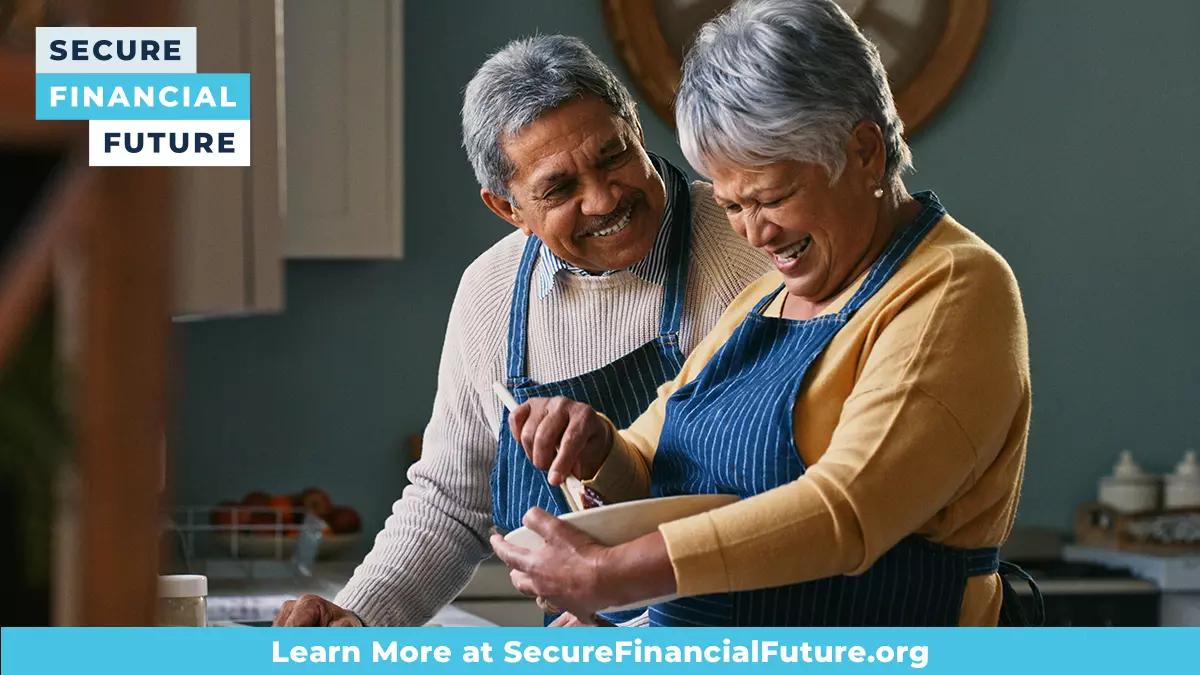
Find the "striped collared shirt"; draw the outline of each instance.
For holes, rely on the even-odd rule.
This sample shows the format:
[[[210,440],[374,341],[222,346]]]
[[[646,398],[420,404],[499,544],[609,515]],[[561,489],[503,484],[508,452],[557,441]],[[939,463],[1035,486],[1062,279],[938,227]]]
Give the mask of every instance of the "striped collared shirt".
[[[666,183],[666,201],[662,223],[652,248],[645,258],[627,268],[629,272],[650,283],[661,286],[665,283],[667,276],[669,241],[673,209],[673,196],[676,192],[678,179],[673,177],[673,172],[667,171],[664,161],[656,155],[649,153],[650,158],[656,170]],[[575,267],[559,258],[543,245],[541,249],[538,276],[538,287],[539,299],[544,299],[554,290],[556,278],[560,272],[581,275],[590,275],[590,273]],[[600,276],[611,274],[617,270],[603,272]]]

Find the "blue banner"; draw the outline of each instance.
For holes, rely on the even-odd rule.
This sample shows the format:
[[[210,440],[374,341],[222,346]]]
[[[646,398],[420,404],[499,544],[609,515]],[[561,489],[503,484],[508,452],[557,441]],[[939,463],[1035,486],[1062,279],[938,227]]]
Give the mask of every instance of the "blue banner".
[[[250,75],[246,73],[104,74],[51,73],[36,75],[36,119],[44,120],[250,120]]]
[[[793,672],[796,668],[814,672],[1007,674],[1023,668],[1035,672],[1134,673],[1195,672],[1200,665],[1194,645],[1200,644],[1200,628],[1116,629],[518,629],[494,628],[316,629],[0,628],[0,669],[6,675],[44,675],[53,673],[212,675],[306,673],[369,673],[400,669],[423,673],[563,673],[564,665],[572,675],[681,672],[696,673],[758,672],[763,674]]]

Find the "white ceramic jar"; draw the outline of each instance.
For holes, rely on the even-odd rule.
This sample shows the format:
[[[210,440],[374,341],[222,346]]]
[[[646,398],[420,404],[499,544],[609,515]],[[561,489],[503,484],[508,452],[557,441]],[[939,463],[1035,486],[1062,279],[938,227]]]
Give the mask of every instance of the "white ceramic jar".
[[[165,575],[158,578],[157,622],[159,626],[170,627],[207,627],[207,578],[202,575]]]
[[[1165,477],[1164,503],[1164,509],[1187,509],[1200,508],[1200,463],[1197,459],[1195,450],[1189,449],[1185,453],[1183,458],[1177,466],[1174,474]]]
[[[1098,488],[1100,502],[1122,513],[1132,514],[1153,511],[1159,508],[1160,482],[1157,477],[1143,472],[1134,460],[1130,451],[1122,450],[1112,476],[1101,478]]]

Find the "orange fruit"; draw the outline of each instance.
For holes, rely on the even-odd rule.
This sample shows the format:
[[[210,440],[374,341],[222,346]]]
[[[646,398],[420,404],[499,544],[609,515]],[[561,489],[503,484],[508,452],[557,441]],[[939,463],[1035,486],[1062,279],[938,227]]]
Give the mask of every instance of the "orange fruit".
[[[291,500],[288,496],[280,495],[276,495],[270,501],[269,506],[277,511],[280,517],[280,521],[284,524],[288,524],[292,523],[294,519],[293,508]]]
[[[327,493],[322,490],[315,488],[308,488],[301,493],[301,501],[304,508],[322,518],[325,518],[333,508],[333,504]]]
[[[361,517],[354,508],[347,506],[336,506],[325,520],[335,532],[341,534],[355,533],[361,531],[362,527]]]

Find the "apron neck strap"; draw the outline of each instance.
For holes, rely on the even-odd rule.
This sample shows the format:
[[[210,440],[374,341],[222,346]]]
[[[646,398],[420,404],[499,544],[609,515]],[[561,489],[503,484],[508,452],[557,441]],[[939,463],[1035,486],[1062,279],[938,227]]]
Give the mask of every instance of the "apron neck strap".
[[[934,193],[925,191],[911,195],[925,206],[916,218],[885,250],[872,266],[865,281],[838,314],[844,319],[848,319],[870,299],[891,277],[897,268],[926,235],[945,215],[946,211]]]
[[[506,372],[510,387],[515,380],[524,378],[526,374],[526,353],[527,337],[526,332],[530,292],[534,269],[543,243],[538,237],[530,235],[527,239],[517,273],[510,309],[508,328]]]
[[[750,312],[753,315],[761,315],[765,309],[779,294],[788,292],[785,284],[780,284],[775,290],[775,291],[766,295],[760,299]]]
[[[667,272],[664,285],[663,303],[660,311],[659,338],[675,339],[681,328],[690,261],[690,247],[692,231],[692,221],[691,188],[689,179],[680,169],[661,157],[649,154],[662,179],[669,196],[668,203],[669,212],[665,214],[663,226],[668,229],[668,239]]]

